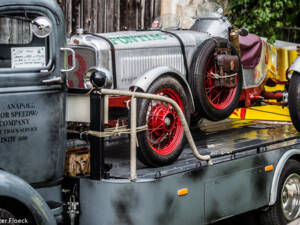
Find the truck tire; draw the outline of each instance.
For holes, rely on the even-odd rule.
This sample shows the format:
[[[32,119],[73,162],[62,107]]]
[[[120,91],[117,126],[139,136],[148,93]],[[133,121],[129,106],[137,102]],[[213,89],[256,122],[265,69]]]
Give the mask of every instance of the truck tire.
[[[16,221],[11,221],[15,219],[20,220],[26,224],[35,225],[37,224],[33,216],[27,207],[20,202],[14,199],[5,197],[0,197],[0,220],[3,219],[7,219],[12,218],[11,219],[10,223],[3,223],[6,225],[6,224],[13,225],[18,225],[21,223],[16,223]]]
[[[215,68],[214,58],[214,54],[216,46],[216,41],[220,43],[221,47],[226,47],[228,40],[221,38],[217,38],[215,39],[209,39],[205,41],[200,45],[196,51],[192,64],[190,77],[188,78],[192,91],[194,98],[195,104],[198,112],[208,119],[214,121],[218,121],[226,118],[233,112],[237,105],[239,101],[242,89],[243,79],[241,65],[238,73],[236,77],[237,81],[237,86],[233,88],[215,87],[215,83],[213,79],[209,75],[210,72],[214,72]],[[230,44],[232,52],[235,56],[237,54],[235,48]]]
[[[272,206],[266,211],[261,213],[260,217],[262,225],[285,225],[296,219],[300,213],[300,163],[295,160],[289,160],[284,167],[280,176],[277,193],[277,198],[276,203]]]
[[[0,224],[9,225],[19,225],[17,224],[12,221],[9,220],[13,220],[16,219],[14,215],[10,212],[5,209],[1,208],[0,209],[0,221],[4,221],[6,222]]]
[[[288,95],[288,101],[290,114],[293,124],[298,131],[300,131],[300,74],[299,74],[295,72],[292,76],[289,86]]]
[[[185,144],[185,137],[182,125],[178,116],[174,108],[170,104],[147,99],[139,99],[137,105],[138,114],[137,117],[137,125],[140,126],[147,124],[148,126],[147,130],[137,134],[139,148],[137,154],[138,158],[144,163],[152,167],[157,167],[170,164],[176,160],[180,155]],[[183,88],[177,80],[171,76],[165,75],[154,81],[148,89],[147,93],[163,95],[171,98],[178,103],[185,115],[188,124],[190,120],[190,114],[188,104],[188,100]]]

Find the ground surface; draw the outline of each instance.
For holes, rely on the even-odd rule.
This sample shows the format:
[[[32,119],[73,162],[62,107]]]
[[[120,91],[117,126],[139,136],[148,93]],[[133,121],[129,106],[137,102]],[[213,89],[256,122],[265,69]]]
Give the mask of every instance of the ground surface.
[[[231,218],[225,220],[212,224],[213,225],[260,225],[260,224],[257,217],[258,217],[256,212],[251,212],[249,213],[248,213]]]
[[[255,212],[252,212],[248,213],[231,218],[212,224],[213,225],[260,225],[260,224],[257,217],[257,213]],[[288,224],[289,225],[300,225],[300,218]]]

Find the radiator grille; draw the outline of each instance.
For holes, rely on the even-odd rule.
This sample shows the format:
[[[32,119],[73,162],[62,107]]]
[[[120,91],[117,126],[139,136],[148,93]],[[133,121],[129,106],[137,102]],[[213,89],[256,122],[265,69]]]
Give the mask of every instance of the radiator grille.
[[[118,64],[117,70],[118,78],[117,76],[118,83],[120,88],[128,88],[132,82],[142,75],[148,70],[156,67],[163,66],[169,66],[179,71],[184,74],[185,71],[184,66],[183,57],[179,48],[155,48],[153,49],[145,49],[123,50],[118,52],[117,58],[119,59]]]
[[[69,88],[84,88],[84,76],[88,69],[96,65],[96,55],[94,50],[90,48],[84,47],[77,47],[79,48],[74,48],[76,55],[76,66],[75,70],[69,73],[68,76],[68,82]],[[68,60],[69,68],[72,64],[72,57],[70,54],[68,57]]]

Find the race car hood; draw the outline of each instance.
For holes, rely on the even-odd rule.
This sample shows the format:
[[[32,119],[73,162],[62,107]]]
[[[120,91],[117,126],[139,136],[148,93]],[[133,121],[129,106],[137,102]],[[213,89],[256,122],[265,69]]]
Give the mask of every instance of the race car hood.
[[[179,30],[164,31],[154,30],[149,30],[145,31],[134,31],[114,32],[108,33],[90,34],[76,35],[72,37],[69,43],[72,44],[85,45],[89,44],[86,42],[93,42],[97,45],[95,42],[101,43],[103,49],[104,48],[108,47],[107,43],[104,44],[105,40],[100,37],[103,37],[111,42],[116,50],[121,49],[151,48],[160,47],[169,47],[180,46],[177,36],[180,38],[185,46],[195,46],[201,43],[210,36],[209,34],[200,32],[193,31]]]
[[[105,69],[115,74],[114,81],[114,87],[122,89],[128,89],[133,82],[149,70],[155,68],[162,66],[167,66],[178,71],[184,76],[186,75],[186,70],[184,66],[184,61],[183,52],[186,56],[188,66],[190,66],[194,54],[198,46],[205,40],[211,37],[209,34],[195,31],[183,30],[159,31],[161,30],[150,30],[146,31],[129,31],[108,33],[94,34],[85,33],[73,36],[69,42],[70,47],[74,48],[76,52],[76,56],[78,63],[77,69],[69,78],[74,80],[68,84],[73,87],[83,88],[84,73],[93,66]],[[115,72],[112,70],[115,68]],[[117,65],[114,67],[113,64]]]

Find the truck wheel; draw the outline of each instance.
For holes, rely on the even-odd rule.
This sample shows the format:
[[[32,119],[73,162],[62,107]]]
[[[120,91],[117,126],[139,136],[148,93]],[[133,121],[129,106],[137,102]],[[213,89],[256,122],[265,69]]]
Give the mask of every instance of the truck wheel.
[[[290,115],[293,123],[295,127],[299,132],[300,130],[300,74],[296,73],[295,72],[292,76],[289,86],[288,94],[288,100]]]
[[[164,102],[146,99],[139,99],[137,109],[138,109],[137,122],[138,126],[148,125],[147,130],[137,134],[139,147],[137,155],[142,162],[150,166],[155,167],[171,164],[173,162],[178,158],[181,153],[185,143],[185,137],[182,124],[175,110],[172,105]],[[153,94],[153,93],[171,98],[180,106],[185,115],[187,121],[189,124],[190,114],[188,107],[188,100],[183,88],[178,81],[170,76],[163,76],[155,81],[149,88],[147,92]]]
[[[218,38],[215,40],[211,39],[205,41],[197,50],[195,54],[195,57],[192,63],[192,67],[191,74],[189,78],[189,82],[191,86],[197,111],[201,114],[206,118],[210,120],[215,121],[221,120],[226,118],[233,112],[237,105],[239,101],[242,88],[243,81],[241,65],[239,71],[236,77],[236,87],[229,88],[227,87],[217,87],[215,84],[215,79],[213,79],[212,75],[215,71],[215,65],[214,56],[216,45],[216,40],[221,44],[221,47],[226,47],[228,42],[226,39]],[[231,45],[233,55],[236,55],[236,49]]]
[[[261,221],[263,225],[285,225],[294,220],[300,215],[300,163],[295,160],[289,160],[284,167],[279,180],[277,195],[277,200],[275,204],[268,209],[268,211],[261,213]]]
[[[4,222],[0,224],[9,225],[18,225],[16,222],[15,224],[13,220],[16,219],[14,215],[10,212],[2,208],[0,208],[0,221],[4,221]]]

